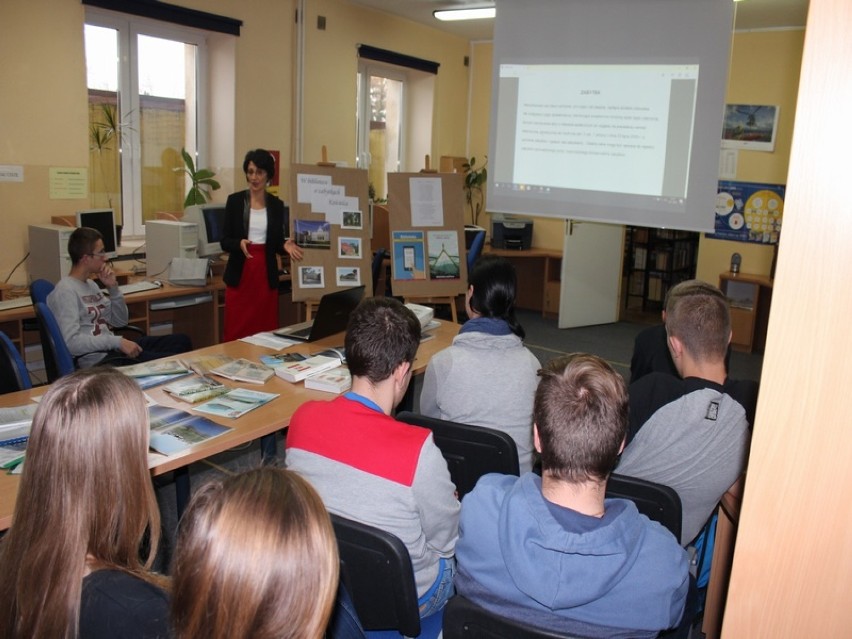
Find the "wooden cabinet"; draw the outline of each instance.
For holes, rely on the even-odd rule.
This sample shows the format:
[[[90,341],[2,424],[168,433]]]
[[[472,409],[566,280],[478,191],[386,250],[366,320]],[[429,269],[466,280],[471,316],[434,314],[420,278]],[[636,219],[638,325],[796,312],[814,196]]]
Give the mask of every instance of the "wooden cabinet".
[[[559,312],[561,285],[562,253],[557,251],[533,248],[527,250],[495,249],[488,247],[486,251],[506,258],[515,266],[518,282],[516,298],[516,308],[540,311],[546,316],[557,316]]]
[[[733,349],[748,352],[756,351],[762,352],[765,345],[773,282],[769,277],[739,273],[726,272],[720,275],[719,287],[729,300],[731,311],[732,335],[731,345]]]

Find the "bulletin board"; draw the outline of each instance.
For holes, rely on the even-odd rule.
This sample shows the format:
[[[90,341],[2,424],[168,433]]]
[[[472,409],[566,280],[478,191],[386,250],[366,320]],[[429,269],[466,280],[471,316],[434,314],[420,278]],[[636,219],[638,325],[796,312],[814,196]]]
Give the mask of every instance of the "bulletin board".
[[[301,261],[291,260],[292,301],[318,300],[322,295],[355,286],[366,285],[365,297],[372,296],[372,283],[368,186],[367,170],[295,163],[291,168],[290,235],[305,253]]]
[[[388,179],[391,245],[389,251],[391,256],[392,288],[395,295],[410,297],[457,296],[467,290],[467,270],[463,212],[464,208],[463,176],[459,174],[437,173],[390,173]]]

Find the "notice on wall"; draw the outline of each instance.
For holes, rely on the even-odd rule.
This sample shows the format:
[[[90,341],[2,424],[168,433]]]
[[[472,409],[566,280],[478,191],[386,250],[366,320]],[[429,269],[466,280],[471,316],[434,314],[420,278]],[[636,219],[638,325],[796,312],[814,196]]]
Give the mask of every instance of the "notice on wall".
[[[88,168],[66,167],[49,167],[49,195],[50,199],[84,199],[88,198]]]
[[[22,165],[0,165],[0,182],[23,182],[24,178],[24,170]]]

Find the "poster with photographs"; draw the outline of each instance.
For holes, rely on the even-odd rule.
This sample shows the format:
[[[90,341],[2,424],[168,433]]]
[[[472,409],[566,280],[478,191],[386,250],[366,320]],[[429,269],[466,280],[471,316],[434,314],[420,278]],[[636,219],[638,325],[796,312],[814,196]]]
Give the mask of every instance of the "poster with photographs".
[[[299,276],[299,284],[301,288],[324,288],[325,284],[324,272],[324,268],[319,266],[300,266],[298,270]]]
[[[332,165],[291,164],[290,218],[292,227],[291,236],[303,250],[304,256],[301,262],[292,262],[292,301],[318,302],[322,295],[355,286],[365,286],[365,296],[372,295],[371,265],[372,261],[371,228],[372,211],[369,205],[369,182],[366,170]],[[298,269],[302,265],[309,265],[309,270],[302,279]]]
[[[347,287],[360,286],[361,282],[360,272],[360,268],[356,267],[336,267],[336,285],[340,287]]]

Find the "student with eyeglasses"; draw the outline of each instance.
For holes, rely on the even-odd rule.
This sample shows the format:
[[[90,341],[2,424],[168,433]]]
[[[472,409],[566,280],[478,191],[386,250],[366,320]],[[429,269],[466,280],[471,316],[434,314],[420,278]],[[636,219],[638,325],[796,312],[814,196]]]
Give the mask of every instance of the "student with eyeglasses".
[[[82,227],[75,230],[69,238],[68,253],[73,263],[69,274],[61,279],[47,298],[47,305],[55,316],[65,341],[79,368],[88,368],[116,355],[146,361],[171,356],[193,350],[189,336],[181,334],[158,336],[143,336],[136,342],[114,334],[109,326],[124,326],[128,322],[129,312],[115,274],[107,260],[101,233],[93,228]],[[94,278],[107,288],[108,294],[103,293]]]
[[[230,195],[227,200],[223,233],[221,244],[223,250],[229,254],[223,278],[226,285],[224,327],[224,341],[231,341],[260,332],[273,330],[278,327],[278,291],[279,275],[276,255],[288,255],[295,260],[302,260],[302,249],[292,239],[286,237],[289,232],[289,208],[278,198],[265,189],[276,173],[274,157],[265,149],[254,149],[246,154],[243,165],[248,188]]]

